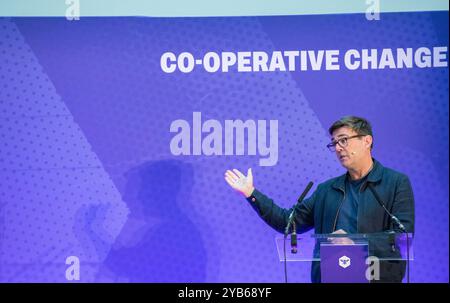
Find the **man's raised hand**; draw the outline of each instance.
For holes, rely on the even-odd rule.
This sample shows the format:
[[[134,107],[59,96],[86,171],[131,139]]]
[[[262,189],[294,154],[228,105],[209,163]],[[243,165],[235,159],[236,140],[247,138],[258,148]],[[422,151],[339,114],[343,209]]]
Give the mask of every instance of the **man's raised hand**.
[[[236,169],[231,170],[227,170],[224,177],[226,181],[232,188],[241,193],[246,197],[250,197],[255,188],[253,186],[253,178],[251,168],[249,168],[246,176]]]

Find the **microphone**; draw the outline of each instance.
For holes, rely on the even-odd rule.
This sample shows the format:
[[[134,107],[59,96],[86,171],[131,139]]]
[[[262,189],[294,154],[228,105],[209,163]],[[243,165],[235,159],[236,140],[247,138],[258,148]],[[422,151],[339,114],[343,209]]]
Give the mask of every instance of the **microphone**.
[[[367,185],[375,197],[378,203],[382,206],[385,211],[390,217],[393,222],[395,222],[395,223],[403,233],[406,233],[406,229],[404,225],[402,224],[398,218],[391,213],[389,211],[385,206],[377,192],[375,190],[370,182],[368,182]]]
[[[295,254],[296,252],[297,254],[297,243],[296,228],[294,219],[294,215],[297,205],[301,203],[310,189],[312,188],[313,182],[309,182],[307,186],[304,191],[299,198],[296,205],[295,205],[290,214],[288,219],[288,223],[285,229],[284,238],[284,264],[285,276],[285,280],[286,284],[288,282],[287,275],[287,268],[286,247],[286,240],[291,224],[293,227],[293,232],[291,235],[291,253]]]
[[[291,226],[294,220],[294,216],[297,205],[301,203],[311,188],[313,184],[314,183],[310,181],[304,191],[299,198],[296,205],[294,207],[290,214],[288,219],[288,223],[285,229],[285,236],[286,238],[288,234]]]
[[[409,236],[404,225],[402,224],[398,218],[388,211],[377,192],[375,190],[370,182],[368,182],[367,185],[375,197],[378,203],[382,206],[385,211],[390,217],[393,222],[395,222],[403,234],[404,233],[406,236],[406,240],[407,270],[407,282],[409,285],[410,281],[410,258],[409,251],[410,249]],[[395,251],[395,247],[393,245],[391,250]]]
[[[293,232],[291,234],[291,253],[296,254],[297,252],[297,240],[296,227],[295,222],[294,220],[292,224],[293,230]]]

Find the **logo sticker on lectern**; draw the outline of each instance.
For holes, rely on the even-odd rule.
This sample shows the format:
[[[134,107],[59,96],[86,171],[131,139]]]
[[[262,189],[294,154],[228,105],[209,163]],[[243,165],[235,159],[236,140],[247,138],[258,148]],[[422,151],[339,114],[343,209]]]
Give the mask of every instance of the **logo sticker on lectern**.
[[[339,266],[343,268],[346,268],[350,266],[351,264],[351,259],[345,255],[340,258],[339,259]]]

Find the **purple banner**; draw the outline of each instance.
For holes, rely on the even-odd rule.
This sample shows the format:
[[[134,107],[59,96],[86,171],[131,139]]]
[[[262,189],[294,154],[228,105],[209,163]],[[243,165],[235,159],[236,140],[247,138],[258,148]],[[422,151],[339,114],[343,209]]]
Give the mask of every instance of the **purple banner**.
[[[268,17],[189,18],[83,18],[71,21],[61,18],[0,18],[0,282],[283,282],[283,263],[279,261],[274,240],[276,232],[265,224],[243,198],[231,190],[222,177],[227,168],[253,169],[255,186],[284,207],[291,207],[309,180],[317,184],[346,172],[325,146],[330,140],[327,131],[332,122],[345,115],[363,116],[371,122],[374,130],[374,157],[384,165],[407,174],[410,178],[415,196],[415,220],[414,259],[411,263],[411,282],[448,282],[449,121],[448,108],[448,12],[383,13],[380,20],[368,21],[364,14]],[[289,262],[289,282],[310,282],[310,264]]]

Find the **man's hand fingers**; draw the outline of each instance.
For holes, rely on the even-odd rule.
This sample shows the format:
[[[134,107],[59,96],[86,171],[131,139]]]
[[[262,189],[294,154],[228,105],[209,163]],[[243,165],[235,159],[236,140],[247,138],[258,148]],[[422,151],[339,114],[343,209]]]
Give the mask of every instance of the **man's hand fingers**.
[[[247,177],[251,179],[253,178],[252,173],[252,171],[250,167],[247,172]]]
[[[232,171],[228,170],[226,172],[226,176],[227,176],[233,180],[233,181],[237,181],[239,179],[238,176],[235,175]]]
[[[238,176],[241,178],[245,178],[245,177],[239,170],[235,169],[233,169],[233,172]]]
[[[225,179],[228,184],[232,187],[234,188],[235,187],[234,183],[235,183],[232,179],[226,176],[225,175]]]

